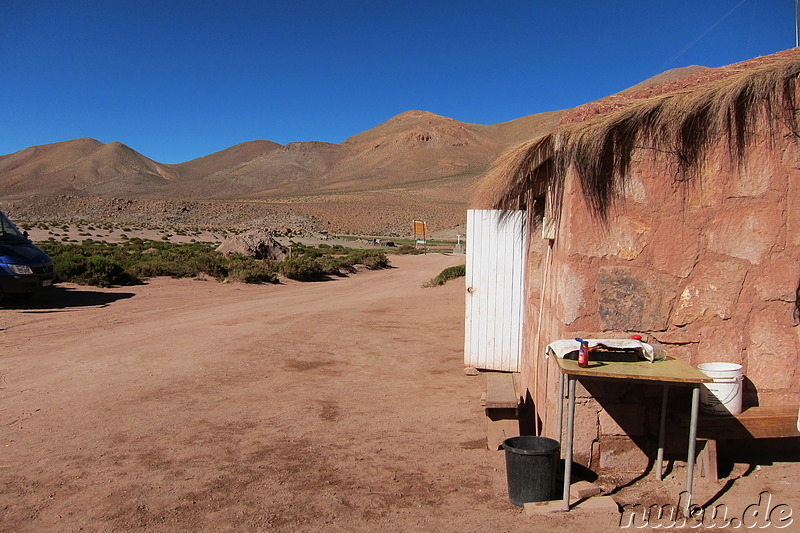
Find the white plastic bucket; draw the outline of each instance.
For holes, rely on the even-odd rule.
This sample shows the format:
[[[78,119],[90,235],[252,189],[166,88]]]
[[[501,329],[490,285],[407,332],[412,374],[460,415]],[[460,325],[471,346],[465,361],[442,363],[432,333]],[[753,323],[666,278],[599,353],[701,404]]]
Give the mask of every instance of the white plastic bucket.
[[[700,371],[712,378],[713,382],[704,384],[700,391],[700,407],[704,413],[716,415],[739,415],[742,411],[742,365],[733,363],[718,362],[702,363],[697,367]]]

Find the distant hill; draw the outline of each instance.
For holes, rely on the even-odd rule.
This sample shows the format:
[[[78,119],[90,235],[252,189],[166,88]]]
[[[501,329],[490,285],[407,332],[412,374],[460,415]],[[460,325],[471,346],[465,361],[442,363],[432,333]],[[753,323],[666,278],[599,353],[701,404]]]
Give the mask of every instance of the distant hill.
[[[410,218],[430,218],[441,229],[461,226],[475,185],[502,151],[543,134],[575,111],[565,110],[536,114],[493,125],[468,124],[426,111],[410,110],[394,117],[341,143],[301,142],[282,145],[266,140],[249,141],[181,164],[161,164],[116,141],[106,144],[87,138],[31,147],[0,157],[0,206],[12,206],[29,218],[63,217],[75,212],[78,218],[125,217],[117,199],[134,199],[140,216],[181,223],[180,213],[189,209],[184,205],[175,216],[166,216],[173,207],[189,201],[209,203],[206,212],[227,213],[226,224],[254,225],[267,220],[273,225],[288,213],[303,219],[306,228],[339,232],[404,233]],[[703,71],[704,66],[670,70],[618,94],[641,91]],[[202,222],[202,210],[192,215],[191,224]],[[163,202],[158,209],[145,207],[146,202]],[[231,207],[219,207],[221,201],[230,203]]]

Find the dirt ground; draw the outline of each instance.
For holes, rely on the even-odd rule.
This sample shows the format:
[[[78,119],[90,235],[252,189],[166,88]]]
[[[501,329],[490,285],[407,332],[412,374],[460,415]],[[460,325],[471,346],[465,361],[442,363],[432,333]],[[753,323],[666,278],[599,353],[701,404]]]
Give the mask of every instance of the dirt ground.
[[[420,286],[447,266],[463,263],[463,256],[432,255],[390,257],[394,268],[323,282],[260,286],[159,278],[141,286],[107,289],[63,285],[49,294],[0,312],[0,530],[10,532],[71,531],[511,531],[607,531],[619,528],[619,513],[578,511],[533,517],[508,504],[503,453],[485,449],[485,421],[479,398],[484,388],[484,377],[463,374],[464,291],[458,280],[436,289]],[[772,494],[771,507],[781,503],[800,513],[797,462],[756,467],[735,465],[732,477],[721,482],[697,479],[694,502],[726,503],[734,512],[758,501],[762,490]],[[622,501],[648,504],[650,500],[677,498],[685,476],[679,467],[661,484],[648,477],[615,493]]]

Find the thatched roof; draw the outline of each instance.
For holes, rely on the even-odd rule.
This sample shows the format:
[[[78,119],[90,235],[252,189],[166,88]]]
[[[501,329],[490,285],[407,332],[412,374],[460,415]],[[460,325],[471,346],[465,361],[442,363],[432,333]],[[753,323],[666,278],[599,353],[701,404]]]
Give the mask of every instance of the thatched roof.
[[[765,118],[768,138],[772,139],[787,128],[797,137],[797,79],[800,74],[800,51],[795,50],[761,58],[755,65],[745,63],[728,67],[724,77],[693,87],[633,101],[621,109],[580,122],[560,125],[548,133],[521,145],[500,157],[482,183],[479,202],[500,209],[534,208],[535,200],[542,199],[548,190],[557,207],[560,202],[565,177],[571,168],[579,179],[583,193],[592,212],[602,219],[625,183],[635,150],[647,150],[669,159],[673,180],[686,180],[698,176],[710,146],[726,141],[732,160],[741,164],[756,131],[756,122]]]

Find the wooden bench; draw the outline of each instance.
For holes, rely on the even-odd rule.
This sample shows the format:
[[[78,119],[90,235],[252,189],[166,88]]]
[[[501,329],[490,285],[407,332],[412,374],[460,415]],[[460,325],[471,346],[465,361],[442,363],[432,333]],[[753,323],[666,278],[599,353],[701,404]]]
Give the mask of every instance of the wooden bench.
[[[519,399],[516,390],[514,373],[494,372],[486,372],[486,391],[482,398],[482,404],[485,408],[487,420],[487,446],[491,451],[500,449],[503,441],[508,438],[520,435],[518,415]]]
[[[698,422],[697,437],[701,442],[698,464],[701,475],[718,480],[717,447],[717,441],[721,440],[800,437],[800,432],[798,428],[798,406],[771,406],[769,407],[750,407],[738,415],[726,416],[701,415]],[[681,419],[682,425],[688,428],[688,420]]]

